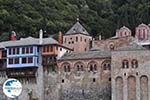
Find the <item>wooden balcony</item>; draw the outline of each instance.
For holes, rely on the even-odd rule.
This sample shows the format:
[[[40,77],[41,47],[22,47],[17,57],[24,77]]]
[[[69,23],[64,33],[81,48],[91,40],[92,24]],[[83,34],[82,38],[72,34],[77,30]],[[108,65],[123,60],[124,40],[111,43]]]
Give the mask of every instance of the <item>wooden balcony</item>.
[[[57,55],[58,53],[57,47],[53,45],[46,45],[42,47],[42,55]]]
[[[7,75],[8,77],[21,78],[34,77],[36,77],[37,68],[21,68],[17,69],[7,69]]]

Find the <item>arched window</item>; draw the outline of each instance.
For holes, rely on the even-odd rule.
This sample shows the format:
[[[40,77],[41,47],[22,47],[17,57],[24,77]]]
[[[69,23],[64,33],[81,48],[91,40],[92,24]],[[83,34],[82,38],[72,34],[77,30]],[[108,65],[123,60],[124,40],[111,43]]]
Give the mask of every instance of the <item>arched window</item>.
[[[93,61],[89,63],[88,66],[89,71],[95,72],[96,70],[97,72],[97,63]]]
[[[127,36],[127,32],[126,31],[124,32],[125,36]]]
[[[110,60],[107,60],[103,62],[102,65],[102,69],[105,70],[111,70],[111,64]]]
[[[75,64],[76,71],[80,72],[78,71],[84,71],[83,64],[84,63],[78,62]]]
[[[114,50],[114,44],[110,44],[109,48],[111,49],[109,50]]]
[[[63,66],[64,72],[70,72],[71,71],[70,64],[68,63],[64,63]]]
[[[132,67],[133,68],[137,68],[138,66],[138,61],[134,59],[133,59],[131,63]]]
[[[78,42],[78,37],[76,35],[76,42]]]
[[[129,64],[128,60],[123,60],[122,64],[122,68],[129,68]]]
[[[96,72],[97,68],[97,65],[95,63],[94,65],[94,69]]]

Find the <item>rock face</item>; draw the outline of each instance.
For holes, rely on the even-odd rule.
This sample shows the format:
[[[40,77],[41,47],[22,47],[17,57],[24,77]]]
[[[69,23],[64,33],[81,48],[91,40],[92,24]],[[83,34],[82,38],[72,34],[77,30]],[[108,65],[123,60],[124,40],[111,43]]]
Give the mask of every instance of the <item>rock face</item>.
[[[46,86],[45,87],[45,100],[111,100],[111,89],[110,85],[111,86],[110,82],[104,84],[100,86],[96,84],[90,83],[88,83],[84,85],[77,85],[80,83],[75,83],[71,82],[65,83],[57,82],[59,81],[55,79],[60,79],[55,77],[60,77],[55,74],[49,74],[48,77],[49,80],[45,80],[44,83],[48,85]],[[47,81],[48,83],[48,84],[46,83]]]
[[[70,88],[66,89],[62,89],[61,92],[60,99],[58,100],[111,100],[110,96],[111,97],[110,85],[107,84],[108,86],[101,88],[97,86],[92,87],[88,88],[84,89],[86,88],[81,87],[77,87],[73,86]]]

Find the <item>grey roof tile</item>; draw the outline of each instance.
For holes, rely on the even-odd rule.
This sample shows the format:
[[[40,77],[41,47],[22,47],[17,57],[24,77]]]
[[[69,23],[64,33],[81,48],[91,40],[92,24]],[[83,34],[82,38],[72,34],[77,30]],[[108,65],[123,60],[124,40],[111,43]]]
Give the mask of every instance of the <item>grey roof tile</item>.
[[[40,45],[39,38],[27,37],[29,38],[22,38],[19,40],[13,41],[9,41],[1,42],[0,44],[0,48],[2,48],[14,46],[20,46],[33,45]],[[50,37],[48,38],[43,38],[43,41],[41,45],[50,44],[58,44],[58,42],[52,38]]]
[[[136,44],[138,43],[133,42],[128,45],[125,45],[117,48],[116,50],[119,51],[129,51],[142,50],[146,50],[146,48],[142,47],[143,46]]]
[[[111,57],[111,52],[107,50],[95,50],[93,51],[89,51],[81,53],[74,53],[66,54],[59,59],[60,60],[67,60],[80,59],[87,59],[94,58],[98,58]]]
[[[67,35],[76,34],[77,33],[81,33],[86,35],[90,35],[89,34],[83,26],[78,22],[76,22],[69,30],[66,34]]]

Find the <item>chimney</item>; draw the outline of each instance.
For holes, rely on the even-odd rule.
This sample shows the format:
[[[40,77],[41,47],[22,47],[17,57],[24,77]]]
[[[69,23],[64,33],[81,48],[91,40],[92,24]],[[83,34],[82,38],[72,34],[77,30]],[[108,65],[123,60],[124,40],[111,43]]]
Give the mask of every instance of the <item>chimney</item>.
[[[41,28],[39,34],[40,42],[39,40],[40,44],[42,44],[43,40],[43,30]]]
[[[16,41],[17,39],[15,31],[12,31],[11,34],[10,40],[12,41]]]
[[[101,35],[99,35],[99,40],[101,40]]]
[[[58,43],[61,44],[62,44],[62,32],[60,30],[58,38]]]
[[[119,37],[119,29],[117,29],[116,32],[116,37]]]

